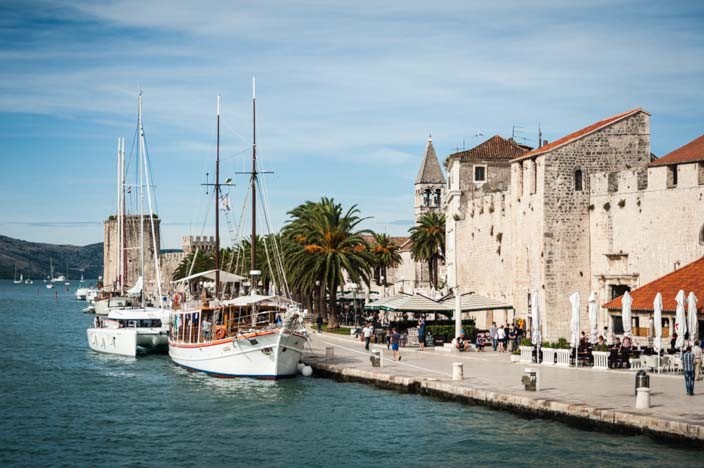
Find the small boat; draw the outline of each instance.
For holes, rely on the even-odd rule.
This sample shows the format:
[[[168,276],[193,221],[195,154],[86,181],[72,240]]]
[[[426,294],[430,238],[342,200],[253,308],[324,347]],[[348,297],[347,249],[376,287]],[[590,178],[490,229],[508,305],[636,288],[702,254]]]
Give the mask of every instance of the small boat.
[[[17,277],[17,269],[15,264],[14,281],[13,279],[14,284],[22,284],[23,282],[23,276],[21,273],[18,280]]]
[[[24,284],[33,284],[33,280],[32,280],[29,278],[28,278],[24,280]]]
[[[76,300],[86,300],[87,295],[90,289],[90,288],[81,287],[76,290],[75,295]]]
[[[139,348],[149,352],[167,351],[168,344],[169,310],[153,308],[128,308],[121,310],[111,310],[107,317],[95,317],[91,328],[87,328],[87,337],[90,349],[99,352],[131,357],[136,357]]]
[[[54,284],[50,282],[49,281],[46,285],[46,288],[50,289],[54,288]]]

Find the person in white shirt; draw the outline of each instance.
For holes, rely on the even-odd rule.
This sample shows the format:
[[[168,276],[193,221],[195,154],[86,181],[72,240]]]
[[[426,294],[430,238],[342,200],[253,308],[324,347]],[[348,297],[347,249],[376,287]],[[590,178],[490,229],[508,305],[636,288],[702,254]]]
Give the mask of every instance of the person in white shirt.
[[[498,329],[497,331],[498,349],[499,352],[503,352],[505,350],[504,347],[504,340],[505,342],[506,333],[503,325],[501,325]]]
[[[692,352],[694,356],[694,364],[695,380],[700,380],[701,378],[702,360],[702,356],[703,352],[700,345],[701,341],[695,341],[692,347]]]
[[[365,343],[365,350],[369,351],[369,348],[371,337],[373,333],[374,329],[371,323],[367,323],[365,327],[363,329],[363,335]]]

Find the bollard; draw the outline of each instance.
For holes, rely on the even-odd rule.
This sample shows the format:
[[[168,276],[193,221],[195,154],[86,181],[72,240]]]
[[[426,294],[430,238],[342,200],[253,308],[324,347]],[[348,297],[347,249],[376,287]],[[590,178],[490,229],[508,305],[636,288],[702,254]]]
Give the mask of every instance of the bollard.
[[[532,368],[524,368],[524,374],[521,379],[522,384],[524,385],[525,391],[539,391],[539,370]]]
[[[644,387],[637,388],[636,405],[636,409],[646,409],[650,408],[650,388]]]
[[[371,360],[372,367],[382,367],[382,351],[376,348],[374,348],[370,357],[370,362]]]
[[[334,347],[327,347],[325,348],[326,352],[325,354],[325,358],[327,361],[331,361],[334,360]]]
[[[452,380],[462,380],[464,379],[463,372],[463,363],[455,362],[454,364],[453,362],[452,375]]]
[[[650,388],[649,381],[649,377],[645,370],[640,370],[636,373],[635,386],[635,390],[634,394],[637,395],[638,391],[638,388],[642,387],[645,388]]]

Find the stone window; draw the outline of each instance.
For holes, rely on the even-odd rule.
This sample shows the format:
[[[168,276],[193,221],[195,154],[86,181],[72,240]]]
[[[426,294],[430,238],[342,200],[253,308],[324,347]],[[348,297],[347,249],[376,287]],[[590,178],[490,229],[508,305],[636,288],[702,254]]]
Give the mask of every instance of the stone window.
[[[583,191],[583,173],[581,169],[577,169],[574,174],[574,187],[575,191]]]
[[[423,206],[428,207],[430,206],[431,189],[426,189],[423,194]]]
[[[699,162],[698,165],[698,184],[703,185],[704,185],[704,162]]]
[[[704,225],[702,225],[701,229],[700,227],[699,238],[699,244],[704,245]]]
[[[537,191],[537,159],[535,159],[531,161],[530,168],[530,194],[535,194]]]
[[[513,167],[517,167],[517,170],[515,171],[516,179],[516,198],[520,198],[523,193],[523,163],[522,161],[517,164]]]
[[[486,182],[487,176],[487,166],[485,165],[475,165],[473,166],[474,174],[474,182],[477,183],[482,183]]]
[[[434,204],[436,207],[440,207],[441,205],[441,188],[440,190],[439,188],[435,190],[434,197]]]
[[[643,170],[639,171],[637,175],[637,186],[638,190],[643,190],[647,189],[648,185],[648,175],[647,168]]]
[[[670,188],[676,187],[678,183],[678,169],[677,165],[672,165],[667,167],[667,187]]]
[[[616,172],[612,172],[608,174],[608,191],[609,193],[613,193],[618,191],[618,173]]]

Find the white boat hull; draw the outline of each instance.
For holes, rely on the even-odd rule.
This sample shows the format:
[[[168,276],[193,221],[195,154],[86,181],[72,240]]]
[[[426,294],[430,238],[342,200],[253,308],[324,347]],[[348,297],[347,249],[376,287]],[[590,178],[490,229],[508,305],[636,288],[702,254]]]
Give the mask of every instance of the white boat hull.
[[[131,357],[136,357],[138,346],[149,351],[165,350],[168,345],[168,337],[164,330],[157,328],[88,328],[87,335],[89,347],[94,351]]]
[[[188,369],[200,371],[216,377],[249,377],[273,379],[297,375],[297,365],[300,361],[306,340],[302,334],[286,332],[282,334],[280,330],[247,338],[241,336],[212,342],[195,344],[184,344],[169,342],[169,354],[174,363]]]

